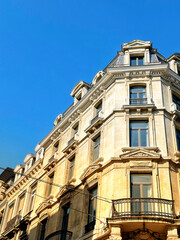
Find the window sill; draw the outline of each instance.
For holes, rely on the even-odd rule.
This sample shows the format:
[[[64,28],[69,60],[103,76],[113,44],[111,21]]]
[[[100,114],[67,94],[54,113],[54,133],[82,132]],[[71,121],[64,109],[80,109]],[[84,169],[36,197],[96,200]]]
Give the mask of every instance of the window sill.
[[[76,182],[76,178],[72,177],[74,178],[71,178],[69,181],[68,179],[68,184],[71,184]]]
[[[134,150],[141,149],[145,149],[150,151],[159,152],[159,148],[157,147],[151,147],[145,146],[147,147],[124,147],[122,148],[122,152],[133,151]]]

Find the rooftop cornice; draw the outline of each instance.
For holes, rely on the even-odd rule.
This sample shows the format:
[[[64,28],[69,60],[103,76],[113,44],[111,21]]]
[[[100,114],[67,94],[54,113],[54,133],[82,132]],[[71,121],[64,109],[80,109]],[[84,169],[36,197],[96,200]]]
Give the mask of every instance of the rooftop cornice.
[[[89,90],[81,100],[81,101],[77,103],[67,115],[55,126],[39,144],[39,148],[44,146],[59,129],[62,129],[62,127],[68,120],[71,116],[78,115],[80,110],[87,102],[93,94],[95,94],[99,88],[102,92],[103,86],[108,81],[110,77],[111,78],[113,74],[122,74],[122,77],[125,78],[130,76],[135,77],[133,76],[138,76],[138,74],[132,74],[138,72],[142,72],[147,76],[154,72],[154,73],[159,72],[160,75],[163,71],[168,73],[175,78],[179,80],[180,80],[180,77],[168,68],[168,63],[163,64],[161,63],[159,64],[152,64],[140,66],[125,66],[113,68],[107,68],[107,73]]]
[[[94,85],[77,104],[73,107],[71,112],[64,117],[61,121],[61,122],[58,123],[47,135],[39,144],[39,148],[44,146],[51,138],[55,132],[62,128],[63,125],[67,122],[70,117],[70,116],[75,115],[79,113],[79,109],[87,103],[90,99],[91,95],[95,94],[98,89],[100,88],[102,88],[99,90],[101,91],[104,89],[100,86],[105,83],[111,76],[110,74],[106,74],[97,82],[98,83]]]
[[[20,185],[22,186],[28,179],[30,177],[40,170],[42,165],[42,161],[41,159],[39,160],[24,174],[22,174],[22,176],[15,182],[14,183],[6,192],[7,197],[9,194],[9,196],[13,194],[15,191],[19,189]]]

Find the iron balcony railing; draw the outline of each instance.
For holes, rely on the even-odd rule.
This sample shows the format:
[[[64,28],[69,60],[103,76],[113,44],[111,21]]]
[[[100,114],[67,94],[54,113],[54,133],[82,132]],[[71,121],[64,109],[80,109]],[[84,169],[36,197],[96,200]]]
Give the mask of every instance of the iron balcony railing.
[[[156,217],[169,218],[173,218],[175,217],[174,208],[174,202],[173,200],[169,200],[156,198],[123,198],[125,199],[113,200],[112,201],[112,217],[124,217],[143,216]]]
[[[136,105],[147,104],[147,98],[131,98],[130,101],[130,105]]]
[[[61,231],[57,231],[53,233],[52,233],[45,238],[45,240],[71,240],[72,236],[72,232],[65,230],[59,230]]]
[[[86,225],[85,226],[85,233],[87,233],[93,230],[96,222],[94,219],[92,222],[91,222]]]
[[[20,223],[21,217],[20,215],[17,215],[14,217],[9,221],[8,221],[6,226],[5,231],[9,231],[11,229],[16,225]]]

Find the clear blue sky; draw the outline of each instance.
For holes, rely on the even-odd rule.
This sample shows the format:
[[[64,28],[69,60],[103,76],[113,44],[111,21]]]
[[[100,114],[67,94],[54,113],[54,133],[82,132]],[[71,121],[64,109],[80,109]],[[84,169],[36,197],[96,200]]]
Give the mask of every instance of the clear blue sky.
[[[0,81],[1,85],[0,90],[0,166],[6,167],[7,166],[13,167],[22,162],[26,154],[33,152],[36,145],[53,128],[53,122],[57,115],[62,112],[71,104],[73,100],[70,93],[76,83],[81,80],[91,83],[92,80],[97,71],[102,70],[115,56],[117,51],[121,49],[121,44],[135,39],[148,40],[153,41],[153,47],[158,48],[158,51],[166,57],[170,56],[173,52],[180,52],[180,29],[179,24],[180,0],[131,0],[127,1],[121,0],[93,0],[89,1],[85,0],[0,0]]]

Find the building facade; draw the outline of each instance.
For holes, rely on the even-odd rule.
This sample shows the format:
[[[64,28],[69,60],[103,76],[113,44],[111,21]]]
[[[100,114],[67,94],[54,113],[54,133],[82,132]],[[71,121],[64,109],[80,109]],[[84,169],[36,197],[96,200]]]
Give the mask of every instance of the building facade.
[[[35,154],[28,154],[24,160],[24,164],[17,165],[14,171],[15,176],[12,182],[12,170],[6,169],[0,176],[0,239],[57,240],[100,240],[159,239],[180,239],[180,89],[180,54],[176,53],[166,59],[156,49],[152,48],[152,42],[135,40],[129,43],[123,43],[122,49],[103,71],[99,71],[95,76],[91,84],[79,81],[71,92],[74,102],[63,114],[59,114],[55,120],[53,130],[35,147]]]

